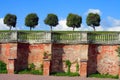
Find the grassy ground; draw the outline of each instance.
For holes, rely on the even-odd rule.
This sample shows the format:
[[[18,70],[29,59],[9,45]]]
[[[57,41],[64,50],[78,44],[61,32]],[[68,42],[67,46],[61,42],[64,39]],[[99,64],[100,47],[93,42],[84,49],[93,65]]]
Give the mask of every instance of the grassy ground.
[[[109,78],[118,79],[118,75],[114,76],[106,74],[102,74],[96,73],[97,74],[92,74],[87,77],[101,78]]]

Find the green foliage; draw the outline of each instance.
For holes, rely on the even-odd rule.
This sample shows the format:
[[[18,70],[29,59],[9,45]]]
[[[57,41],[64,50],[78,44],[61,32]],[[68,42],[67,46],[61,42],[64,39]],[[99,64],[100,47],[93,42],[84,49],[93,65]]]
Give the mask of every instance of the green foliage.
[[[118,52],[118,56],[120,59],[120,45],[116,50],[117,54]]]
[[[19,70],[18,74],[31,74],[30,69],[25,69],[20,71]]]
[[[79,64],[77,62],[76,67],[76,72],[80,71],[79,70]]]
[[[42,75],[44,73],[41,71],[37,70],[33,70],[32,69],[31,74],[38,75]]]
[[[101,19],[100,18],[99,14],[95,13],[89,13],[86,19],[86,21],[87,25],[93,27],[93,28],[95,32],[95,26],[99,26],[100,24]]]
[[[43,64],[41,64],[40,67],[40,72],[43,72]]]
[[[92,74],[87,77],[89,77],[102,78],[111,78],[118,79],[118,75],[114,76],[106,74],[102,74],[96,73],[97,74]]]
[[[25,25],[31,28],[29,29],[31,30],[32,28],[36,28],[34,27],[38,25],[39,18],[36,13],[31,13],[27,15],[25,19]]]
[[[50,26],[51,27],[51,31],[52,31],[52,27],[54,27],[58,25],[58,19],[57,15],[53,14],[48,14],[44,21],[45,24]]]
[[[44,57],[47,56],[47,52],[44,52]]]
[[[44,72],[37,70],[33,70],[25,69],[23,70],[18,72],[18,74],[29,74],[42,75],[43,73]]]
[[[69,60],[65,60],[67,61],[65,62],[68,68],[67,73],[70,73],[71,62]]]
[[[0,73],[7,73],[6,64],[4,62],[0,61]]]
[[[30,65],[29,63],[29,69],[31,70],[35,70],[35,66],[32,62]]]
[[[60,73],[51,73],[51,75],[58,76],[71,76],[69,77],[79,76],[79,74],[77,73],[71,73],[73,72],[68,73],[62,72],[58,72]]]
[[[67,20],[67,24],[66,22],[67,26],[68,26],[73,28],[73,32],[75,28],[77,28],[81,27],[82,19],[82,17],[76,14],[74,14],[70,13],[69,15],[68,13]]]
[[[17,18],[16,15],[11,14],[7,14],[4,19],[4,24],[5,24],[10,27],[10,31],[11,29],[11,28],[16,26],[16,22]]]
[[[32,64],[29,64],[29,68],[27,69],[22,70],[17,73],[20,74],[29,74],[42,75],[43,73],[43,65],[41,63],[40,68],[40,70],[35,70],[35,66],[32,62]]]

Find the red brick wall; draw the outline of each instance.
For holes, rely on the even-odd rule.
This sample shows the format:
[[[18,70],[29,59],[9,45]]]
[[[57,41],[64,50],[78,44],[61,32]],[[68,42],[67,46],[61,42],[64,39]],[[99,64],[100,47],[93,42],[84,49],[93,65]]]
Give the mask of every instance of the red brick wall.
[[[28,66],[28,64],[34,63],[36,67],[36,69],[39,69],[41,64],[43,64],[43,56],[44,52],[47,52],[49,55],[51,52],[51,44],[32,44],[22,43],[18,43],[18,46],[17,53],[18,51],[17,56],[18,57],[16,61],[16,68],[17,70],[27,68]]]
[[[117,54],[115,50],[117,49],[118,45],[95,45],[91,44],[93,45],[89,45],[88,51],[89,49],[88,56],[88,74],[95,73],[97,71],[102,74],[106,74],[117,75],[118,73],[118,68],[119,70],[118,63],[118,58]]]
[[[83,44],[82,46],[82,44],[78,45],[73,45],[59,44],[53,44],[52,49],[52,60],[51,65],[52,63],[51,67],[51,71],[54,72],[58,72],[67,71],[67,66],[65,65],[65,61],[68,60],[70,60],[71,64],[72,63],[71,67],[71,71],[74,72],[76,71],[76,67],[77,61],[79,64],[81,58],[82,59],[87,59],[87,55],[88,51],[86,50],[88,50],[88,46]]]
[[[8,62],[9,51],[10,47],[9,49],[10,45],[8,44],[0,44],[0,60],[6,63]]]
[[[76,62],[79,62],[80,64],[80,60],[84,59],[88,59],[88,63],[87,68],[88,74],[94,73],[98,71],[99,73],[104,74],[109,74],[114,75],[118,74],[118,58],[117,54],[115,50],[117,49],[118,45],[106,45],[88,44],[90,45],[82,44],[71,45],[63,44],[53,44],[51,49],[51,44],[36,44],[18,43],[3,43],[1,44],[0,45],[0,60],[5,61],[3,62],[8,63],[8,59],[15,59],[15,70],[18,70],[23,69],[28,67],[28,64],[33,63],[36,65],[36,69],[39,69],[40,65],[43,64],[43,56],[44,52],[48,52],[46,53],[50,54],[52,53],[52,59],[50,65],[51,63],[51,72],[57,72],[66,71],[67,69],[67,67],[65,65],[65,60],[69,60],[68,59],[72,62],[71,71],[74,72],[76,71]]]
[[[15,43],[3,43],[1,44],[0,45],[0,60],[6,63],[7,64],[8,63],[8,59],[16,59],[17,57],[17,44]]]

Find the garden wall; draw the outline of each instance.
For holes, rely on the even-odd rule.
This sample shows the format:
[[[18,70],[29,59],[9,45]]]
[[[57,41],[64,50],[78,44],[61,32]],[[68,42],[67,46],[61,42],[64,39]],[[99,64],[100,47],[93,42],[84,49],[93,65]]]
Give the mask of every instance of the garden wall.
[[[51,54],[51,44],[34,44],[22,43],[18,43],[18,46],[17,53],[18,51],[17,56],[18,58],[16,60],[16,70],[24,69],[28,67],[29,64],[34,63],[34,65],[36,66],[36,70],[37,68],[38,70],[43,63],[43,57],[45,52],[48,52],[46,53]]]
[[[51,67],[51,71],[54,72],[66,72],[67,70],[67,66],[65,65],[65,61],[67,60],[71,60],[70,61],[72,65],[71,66],[71,72],[76,72],[76,68],[77,62],[79,64],[81,59],[88,59],[87,54],[88,56],[88,45],[84,44],[69,45],[65,44],[53,44],[52,49],[52,60],[51,65],[52,63]]]
[[[118,58],[116,50],[118,46],[119,45],[102,45],[90,44],[88,50],[88,74],[94,73],[98,71],[98,72],[102,74],[106,74],[117,75],[119,70]]]
[[[0,60],[5,62],[6,63],[7,63],[8,57],[7,55],[10,55],[8,53],[8,49],[7,44],[0,44]]]
[[[14,64],[15,68],[15,70],[20,70],[28,67],[28,64],[33,63],[36,65],[36,69],[39,69],[40,65],[43,64],[43,60],[44,54],[45,52],[49,54],[53,53],[52,54],[51,64],[50,67],[50,72],[63,72],[67,70],[67,66],[65,65],[65,61],[68,60],[70,60],[72,64],[71,69],[72,72],[75,72],[76,70],[76,64],[78,63],[80,68],[80,60],[88,60],[87,63],[87,74],[91,74],[97,72],[104,74],[110,74],[114,75],[118,74],[118,67],[119,69],[118,63],[118,59],[117,54],[115,50],[117,49],[118,45],[107,45],[89,44],[53,44],[37,44],[19,43],[1,43],[0,46],[0,60],[1,60],[8,64],[9,62],[7,61],[13,59],[15,60]]]
[[[8,59],[16,59],[17,57],[17,44],[15,43],[0,43],[0,60],[6,63],[7,64],[8,63]]]

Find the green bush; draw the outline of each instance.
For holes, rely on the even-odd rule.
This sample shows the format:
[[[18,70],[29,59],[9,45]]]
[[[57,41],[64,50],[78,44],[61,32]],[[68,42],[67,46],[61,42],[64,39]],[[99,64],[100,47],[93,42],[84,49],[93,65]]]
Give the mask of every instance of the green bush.
[[[29,69],[31,70],[35,70],[35,66],[34,63],[30,63],[32,64],[29,64]]]
[[[19,71],[18,74],[31,74],[30,70],[29,69],[26,69]]]
[[[40,75],[42,75],[44,73],[38,70],[33,70],[32,69],[31,74]]]
[[[7,73],[6,64],[4,62],[0,61],[0,73]]]
[[[67,76],[71,77],[75,76],[79,76],[79,75],[76,71],[76,73],[69,72],[71,73],[66,72],[68,73],[64,72],[61,72],[57,73],[51,73],[51,75],[56,76]]]
[[[111,78],[118,79],[118,75],[114,76],[106,74],[95,73],[97,74],[92,74],[87,77],[89,77],[102,78]]]
[[[66,60],[66,64],[68,68],[67,73],[70,73],[71,62],[68,60]]]
[[[18,74],[30,74],[41,75],[44,73],[38,70],[33,70],[25,69],[20,71],[19,70]]]
[[[20,74],[29,74],[42,75],[43,73],[43,64],[40,65],[40,69],[39,70],[35,70],[35,66],[32,62],[32,64],[29,64],[29,68],[27,69],[22,70],[17,73]]]
[[[76,72],[80,71],[79,70],[79,64],[77,62],[76,67]]]
[[[43,64],[41,64],[40,67],[40,72],[43,72]]]

